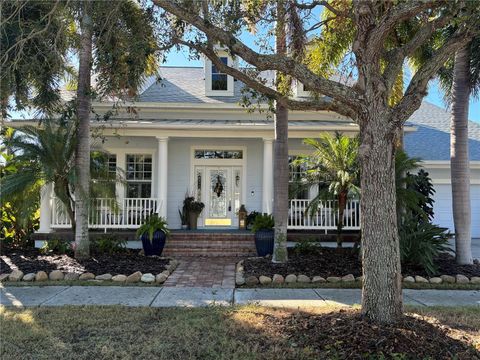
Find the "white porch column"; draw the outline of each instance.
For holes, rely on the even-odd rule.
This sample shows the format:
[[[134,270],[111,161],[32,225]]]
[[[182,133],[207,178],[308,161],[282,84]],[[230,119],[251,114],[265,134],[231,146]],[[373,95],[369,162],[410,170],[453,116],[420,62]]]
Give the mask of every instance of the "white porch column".
[[[47,233],[51,232],[51,228],[52,206],[52,192],[53,188],[52,183],[48,183],[41,187],[40,196],[41,196],[40,203],[40,221],[39,228],[36,232],[43,233]]]
[[[158,161],[157,165],[158,189],[158,196],[161,206],[160,205],[159,216],[166,218],[167,216],[167,207],[168,185],[168,137],[157,137],[158,143],[158,149],[157,153]]]
[[[263,175],[262,198],[262,213],[266,213],[271,214],[273,211],[273,139],[263,139]]]

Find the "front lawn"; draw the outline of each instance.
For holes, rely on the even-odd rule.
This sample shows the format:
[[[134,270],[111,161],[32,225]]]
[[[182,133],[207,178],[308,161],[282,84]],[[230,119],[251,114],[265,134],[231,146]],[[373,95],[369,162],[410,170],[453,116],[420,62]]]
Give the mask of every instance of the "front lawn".
[[[5,359],[215,359],[358,359],[370,355],[370,359],[390,358],[401,359],[452,359],[480,359],[480,313],[477,308],[447,308],[409,309],[410,313],[399,326],[375,326],[360,318],[357,309],[316,309],[312,312],[290,311],[249,306],[240,308],[166,309],[111,307],[75,307],[20,309],[0,308],[1,325],[0,329],[1,347],[0,358]]]

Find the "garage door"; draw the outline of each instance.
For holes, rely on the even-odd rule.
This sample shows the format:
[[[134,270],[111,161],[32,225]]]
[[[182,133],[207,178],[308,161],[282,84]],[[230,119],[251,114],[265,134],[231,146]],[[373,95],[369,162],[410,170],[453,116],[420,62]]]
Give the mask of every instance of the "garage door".
[[[452,211],[452,204],[451,185],[440,185],[438,184],[434,186],[436,192],[433,199],[435,200],[434,207],[434,218],[433,222],[443,227],[449,228],[453,233],[454,227]],[[471,185],[471,197],[472,219],[472,237],[476,238],[480,238],[480,185]]]

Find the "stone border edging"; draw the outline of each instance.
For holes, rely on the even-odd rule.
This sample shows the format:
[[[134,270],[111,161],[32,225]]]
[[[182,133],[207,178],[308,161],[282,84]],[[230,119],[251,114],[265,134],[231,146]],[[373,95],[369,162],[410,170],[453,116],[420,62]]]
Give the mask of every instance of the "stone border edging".
[[[261,275],[257,278],[256,276],[249,276],[245,278],[244,268],[243,264],[244,260],[242,260],[236,264],[235,282],[237,286],[248,285],[248,286],[259,285],[281,284],[286,283],[320,283],[359,282],[363,282],[363,275],[355,278],[353,274],[349,274],[344,276],[330,276],[326,278],[319,276],[315,276],[311,278],[302,274],[289,274],[285,277],[279,274],[274,274],[273,277]],[[442,275],[438,277],[432,277],[428,279],[418,275],[414,276],[408,276],[403,278],[403,283],[422,283],[439,284],[443,283],[472,284],[480,284],[480,276],[474,276],[469,278],[465,275],[457,274],[456,276],[446,275]]]
[[[136,283],[140,282],[147,283],[154,283],[163,284],[173,272],[180,262],[172,258],[167,265],[164,271],[156,275],[149,273],[142,274],[140,271],[135,272],[127,276],[127,275],[120,274],[113,276],[108,273],[96,275],[90,272],[85,272],[81,274],[75,273],[65,273],[59,270],[53,270],[48,274],[44,271],[39,271],[36,273],[31,273],[25,274],[20,270],[15,270],[10,273],[0,275],[0,282],[6,281],[19,282],[17,281],[30,282],[34,281],[38,282],[50,280],[55,281],[63,280],[72,281],[90,281],[94,282],[111,281],[121,284],[124,283]]]

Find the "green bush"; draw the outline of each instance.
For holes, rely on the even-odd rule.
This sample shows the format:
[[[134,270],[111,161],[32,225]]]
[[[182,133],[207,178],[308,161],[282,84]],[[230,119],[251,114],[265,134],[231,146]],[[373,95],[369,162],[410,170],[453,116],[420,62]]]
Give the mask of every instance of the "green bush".
[[[127,241],[114,235],[105,235],[98,238],[93,242],[93,250],[100,254],[113,254],[121,252],[126,249]]]
[[[260,230],[269,230],[273,229],[274,225],[274,219],[272,215],[264,213],[256,216],[252,226],[252,232],[257,232]]]
[[[448,245],[448,241],[451,235],[446,228],[442,228],[428,222],[419,222],[414,219],[410,219],[402,224],[399,229],[400,241],[400,251],[402,264],[411,264],[422,267],[429,275],[435,274],[437,270],[435,260],[440,253],[452,251]]]
[[[67,240],[54,238],[54,239],[47,240],[44,244],[40,249],[41,254],[58,254],[62,255],[65,254],[69,254],[69,255],[73,253],[71,242]]]
[[[317,241],[316,239],[308,238],[302,238],[301,240],[297,242],[294,248],[295,253],[299,255],[309,255],[318,253],[321,247],[321,246]]]
[[[261,213],[256,211],[252,211],[247,215],[246,222],[246,227],[250,229],[252,227],[256,217],[259,215],[261,215]]]

